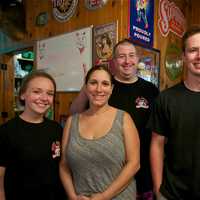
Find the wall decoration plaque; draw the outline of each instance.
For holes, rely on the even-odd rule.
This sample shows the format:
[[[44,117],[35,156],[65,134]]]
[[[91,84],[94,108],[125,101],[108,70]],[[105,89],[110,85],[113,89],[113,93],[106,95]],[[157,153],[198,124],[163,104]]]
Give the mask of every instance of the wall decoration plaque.
[[[52,0],[53,4],[53,14],[54,18],[60,22],[65,22],[69,20],[73,15],[76,9],[78,2],[78,0]]]
[[[174,42],[175,43],[169,43],[169,45],[167,47],[165,59],[165,67],[167,75],[169,78],[169,79],[173,81],[181,77],[183,69],[182,55],[182,51],[180,47]]]
[[[90,10],[94,10],[102,7],[106,4],[108,0],[85,0],[85,4],[86,8]]]

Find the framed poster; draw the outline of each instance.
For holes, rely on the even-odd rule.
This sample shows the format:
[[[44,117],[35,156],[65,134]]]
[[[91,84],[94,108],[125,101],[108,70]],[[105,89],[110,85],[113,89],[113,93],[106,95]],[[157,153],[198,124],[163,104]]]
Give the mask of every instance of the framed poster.
[[[159,84],[160,68],[160,51],[156,49],[152,48],[147,48],[142,46],[136,45],[135,45],[139,54],[140,59],[139,60],[137,74],[138,72],[138,76],[150,82],[151,82],[159,88]]]
[[[93,29],[93,63],[94,65],[103,63],[108,64],[108,63],[112,58],[112,54],[113,48],[117,41],[117,23],[111,23],[109,24],[108,24],[97,26],[96,25]]]
[[[46,71],[54,77],[57,85],[57,91],[79,91],[83,84],[85,75],[89,69],[92,65],[92,27],[88,27],[83,29],[53,37],[42,40],[36,42],[36,68]]]
[[[128,26],[129,35],[134,41],[145,46],[152,47],[153,45],[154,25],[154,0],[129,0],[129,28]]]

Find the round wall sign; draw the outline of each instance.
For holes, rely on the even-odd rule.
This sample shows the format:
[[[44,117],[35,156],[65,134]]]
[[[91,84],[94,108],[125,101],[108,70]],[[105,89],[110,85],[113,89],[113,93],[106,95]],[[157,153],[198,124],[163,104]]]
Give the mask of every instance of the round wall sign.
[[[77,6],[78,2],[78,0],[52,0],[53,2],[53,14],[54,18],[60,22],[65,22],[69,20],[73,15]]]
[[[90,10],[94,10],[102,7],[106,4],[108,0],[85,0],[85,4],[86,8]]]
[[[177,43],[170,43],[167,47],[165,59],[165,66],[168,77],[172,80],[174,80],[180,77],[182,73],[183,69],[182,54],[181,48],[180,48],[175,44]]]

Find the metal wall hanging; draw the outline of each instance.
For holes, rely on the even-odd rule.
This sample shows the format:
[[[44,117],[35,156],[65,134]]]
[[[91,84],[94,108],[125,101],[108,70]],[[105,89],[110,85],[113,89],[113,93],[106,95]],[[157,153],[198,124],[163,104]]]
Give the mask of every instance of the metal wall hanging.
[[[52,0],[53,4],[53,14],[54,18],[60,22],[65,22],[69,20],[73,15],[76,9],[78,2],[78,0]]]

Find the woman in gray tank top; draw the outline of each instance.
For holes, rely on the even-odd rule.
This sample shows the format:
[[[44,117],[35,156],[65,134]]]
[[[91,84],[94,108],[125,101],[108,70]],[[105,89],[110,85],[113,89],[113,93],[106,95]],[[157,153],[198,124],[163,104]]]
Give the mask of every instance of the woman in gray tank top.
[[[68,196],[69,200],[136,200],[136,190],[134,176],[139,168],[139,140],[137,130],[134,123],[128,113],[117,109],[108,105],[108,100],[112,91],[112,76],[106,68],[102,66],[97,66],[90,69],[86,75],[85,84],[85,91],[89,100],[89,107],[85,112],[71,116],[68,119],[65,126],[62,145],[62,156],[60,164],[60,176],[64,187]]]

